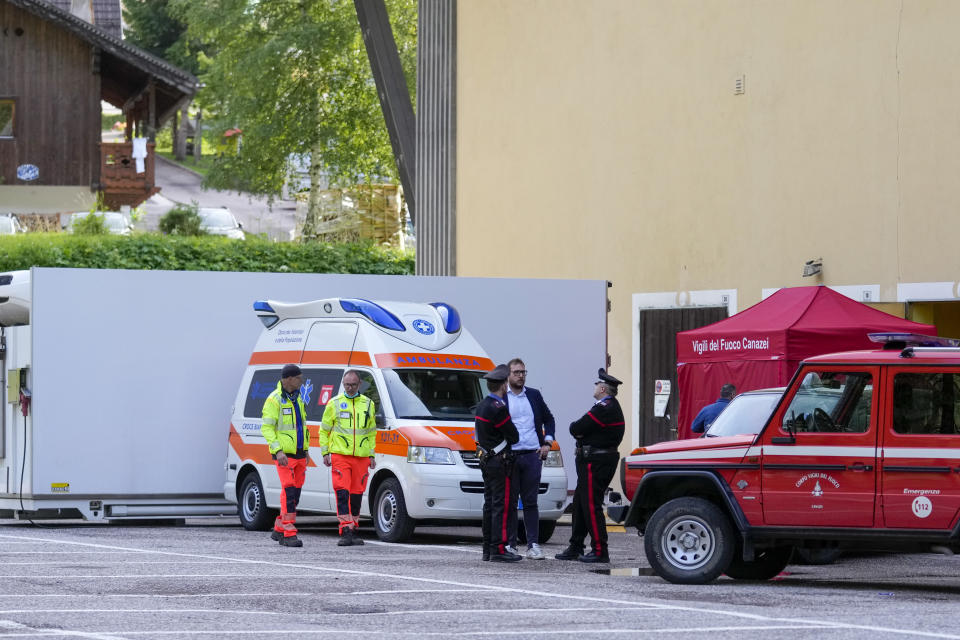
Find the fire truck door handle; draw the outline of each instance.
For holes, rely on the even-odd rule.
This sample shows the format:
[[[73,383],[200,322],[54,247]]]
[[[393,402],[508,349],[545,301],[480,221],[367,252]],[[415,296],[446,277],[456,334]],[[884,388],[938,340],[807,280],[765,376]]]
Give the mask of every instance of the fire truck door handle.
[[[871,465],[866,465],[860,462],[858,462],[847,467],[848,470],[859,472],[867,471],[871,471],[874,467]]]

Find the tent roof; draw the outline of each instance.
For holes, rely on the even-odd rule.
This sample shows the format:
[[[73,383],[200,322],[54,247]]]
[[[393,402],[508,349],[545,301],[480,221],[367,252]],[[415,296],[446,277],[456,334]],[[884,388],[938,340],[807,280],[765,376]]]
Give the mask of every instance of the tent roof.
[[[799,360],[818,353],[863,348],[877,348],[867,337],[868,332],[895,331],[935,335],[935,327],[898,318],[853,300],[825,286],[782,288],[758,304],[724,320],[696,329],[677,333],[677,355],[679,363],[752,359],[757,360]]]

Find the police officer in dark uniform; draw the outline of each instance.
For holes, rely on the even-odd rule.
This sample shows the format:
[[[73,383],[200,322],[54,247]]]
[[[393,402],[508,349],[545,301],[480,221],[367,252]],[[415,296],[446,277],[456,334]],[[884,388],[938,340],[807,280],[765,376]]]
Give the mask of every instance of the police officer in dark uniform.
[[[512,452],[509,447],[519,442],[519,434],[510,417],[505,397],[509,368],[501,364],[485,375],[489,394],[477,406],[475,417],[475,432],[478,445],[477,452],[480,460],[484,484],[483,527],[483,561],[512,562],[521,560],[522,556],[508,551],[509,535],[517,527],[517,489],[513,477]]]
[[[608,541],[603,508],[603,496],[616,471],[620,457],[618,448],[624,434],[625,424],[623,413],[616,396],[621,381],[606,373],[602,367],[598,372],[599,380],[595,383],[594,397],[597,401],[585,415],[570,425],[570,432],[576,440],[576,458],[577,484],[573,503],[572,532],[568,547],[554,557],[561,560],[577,560],[588,563],[609,562]],[[583,555],[585,537],[588,531],[591,537],[591,551]]]

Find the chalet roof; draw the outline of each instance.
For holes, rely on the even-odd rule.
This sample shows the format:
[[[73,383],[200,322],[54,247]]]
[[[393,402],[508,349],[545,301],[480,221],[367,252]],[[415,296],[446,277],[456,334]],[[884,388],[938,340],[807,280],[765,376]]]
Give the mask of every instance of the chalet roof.
[[[191,74],[105,31],[103,22],[98,26],[69,13],[70,0],[2,0],[70,32],[100,51],[101,57],[100,71],[103,99],[117,107],[131,106],[131,101],[143,97],[148,81],[153,80],[156,87],[158,123],[162,122],[184,98],[195,94],[198,86],[198,79]],[[93,0],[95,12],[103,4],[107,23],[111,18],[111,10],[106,8],[110,0]]]
[[[118,39],[122,38],[122,12],[120,0],[80,0],[92,12],[91,19],[87,21],[92,23],[112,36]],[[61,10],[68,13],[73,13],[72,7],[78,0],[46,0]]]

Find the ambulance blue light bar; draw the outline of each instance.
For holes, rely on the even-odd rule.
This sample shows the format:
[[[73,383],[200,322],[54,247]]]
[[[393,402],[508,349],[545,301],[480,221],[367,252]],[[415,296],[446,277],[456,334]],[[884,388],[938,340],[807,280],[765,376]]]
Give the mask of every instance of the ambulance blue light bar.
[[[902,332],[878,332],[868,334],[869,339],[873,342],[883,344],[887,348],[897,349],[906,346],[937,347],[960,347],[960,339],[949,338]]]
[[[255,301],[253,305],[254,310],[258,312],[264,312],[272,315],[257,315],[266,328],[270,328],[279,322],[279,319],[274,309],[265,301]]]
[[[398,331],[405,331],[405,328],[400,320],[393,314],[383,307],[368,300],[360,299],[340,299],[340,305],[344,311],[349,312],[359,313],[378,325],[387,329]]]
[[[445,303],[439,302],[435,302],[429,304],[437,309],[440,316],[444,323],[444,327],[447,333],[457,333],[461,328],[461,322],[459,314],[455,308]]]

